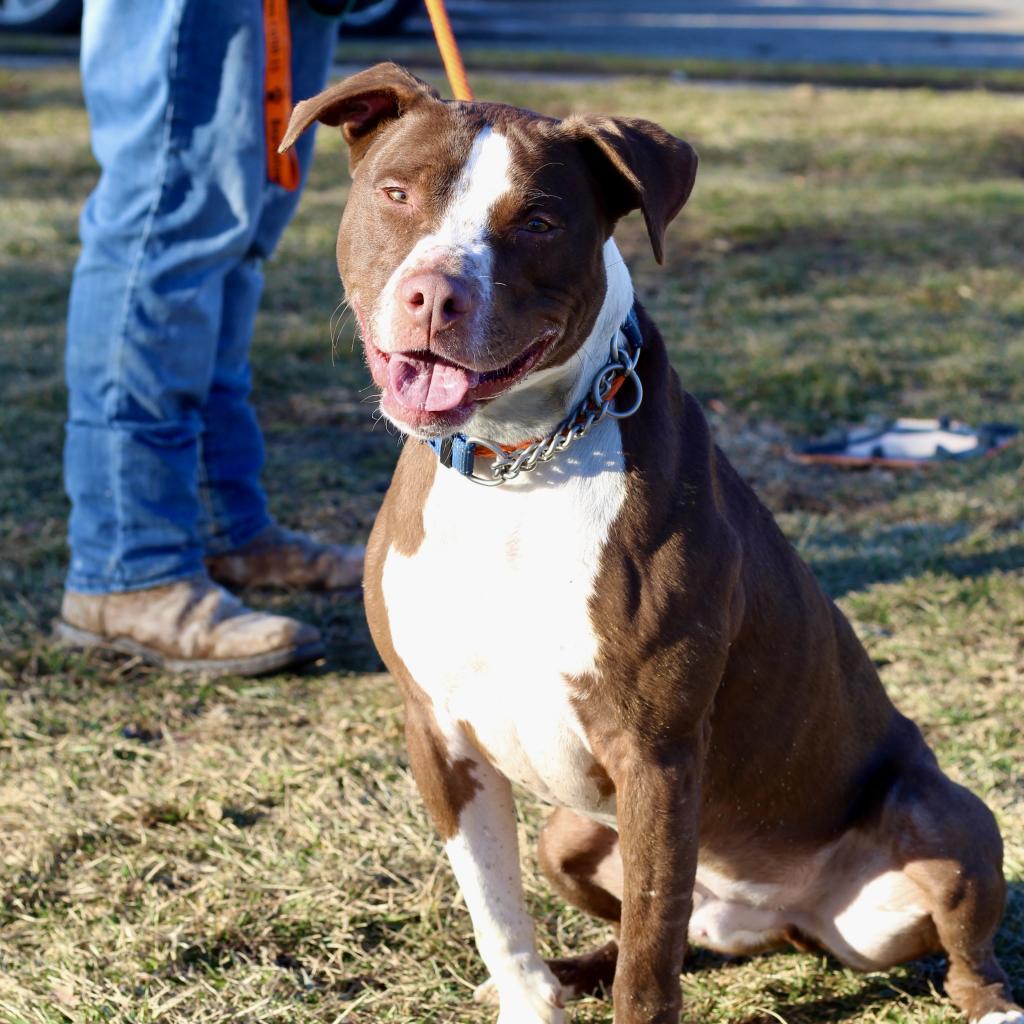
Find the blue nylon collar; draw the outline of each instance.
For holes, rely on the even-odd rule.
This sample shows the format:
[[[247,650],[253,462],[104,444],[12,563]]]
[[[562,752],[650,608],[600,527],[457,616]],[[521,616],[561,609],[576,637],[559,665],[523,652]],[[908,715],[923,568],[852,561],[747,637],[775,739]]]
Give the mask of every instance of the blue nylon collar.
[[[478,446],[464,434],[458,433],[447,437],[428,439],[424,442],[435,452],[442,466],[453,469],[465,477],[472,477]],[[642,348],[643,339],[634,301],[626,318],[619,328],[626,337],[627,344],[632,351]]]

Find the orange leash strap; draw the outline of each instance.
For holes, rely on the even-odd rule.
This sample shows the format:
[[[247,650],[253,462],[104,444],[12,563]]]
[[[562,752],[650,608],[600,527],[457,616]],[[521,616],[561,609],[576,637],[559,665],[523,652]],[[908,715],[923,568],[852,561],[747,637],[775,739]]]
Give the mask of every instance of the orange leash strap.
[[[473,99],[465,69],[443,0],[425,0],[426,5],[437,44],[441,54],[447,76],[455,99],[468,101]]]
[[[265,71],[264,112],[267,179],[291,192],[298,188],[300,179],[298,158],[294,148],[281,155],[278,148],[285,133],[292,107],[291,84],[291,42],[287,0],[263,0],[263,16],[265,51]]]

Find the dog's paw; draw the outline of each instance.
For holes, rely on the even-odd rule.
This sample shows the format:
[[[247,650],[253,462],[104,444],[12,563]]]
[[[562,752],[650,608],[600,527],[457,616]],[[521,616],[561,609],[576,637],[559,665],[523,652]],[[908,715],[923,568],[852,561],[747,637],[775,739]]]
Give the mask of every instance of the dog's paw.
[[[508,1000],[503,1001],[497,1020],[497,1024],[564,1024],[565,1020],[564,1010],[560,1007],[554,1007],[547,1004],[539,1008],[534,999],[521,1002],[517,1001],[509,1005]]]
[[[488,978],[486,981],[476,987],[473,994],[473,1001],[478,1004],[497,1008],[500,1003],[500,998],[497,986],[493,978]]]
[[[1024,1011],[1014,1009],[1012,1010],[991,1012],[973,1022],[973,1024],[1024,1024]]]
[[[507,973],[503,973],[499,980],[493,977],[477,987],[473,996],[475,1003],[499,1008],[497,1024],[564,1024],[562,988],[543,961],[529,957],[515,960]]]

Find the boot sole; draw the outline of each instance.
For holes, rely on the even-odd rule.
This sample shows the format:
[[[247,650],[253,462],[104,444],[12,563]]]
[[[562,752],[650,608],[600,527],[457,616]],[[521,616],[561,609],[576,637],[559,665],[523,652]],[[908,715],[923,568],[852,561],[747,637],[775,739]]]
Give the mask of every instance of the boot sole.
[[[316,660],[324,655],[324,645],[319,641],[295,647],[284,648],[245,658],[231,659],[177,659],[125,637],[107,637],[81,629],[59,619],[55,623],[55,637],[61,646],[81,650],[97,649],[140,657],[147,663],[181,674],[204,674],[212,676],[254,676],[272,673],[288,667],[296,667]]]

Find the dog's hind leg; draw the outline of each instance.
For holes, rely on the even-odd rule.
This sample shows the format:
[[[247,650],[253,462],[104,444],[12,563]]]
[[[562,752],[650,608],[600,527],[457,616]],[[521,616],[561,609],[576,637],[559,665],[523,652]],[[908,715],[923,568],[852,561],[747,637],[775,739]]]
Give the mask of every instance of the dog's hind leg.
[[[945,990],[972,1024],[1024,1024],[1024,1010],[1014,1004],[1006,975],[994,956],[993,942],[1005,908],[1006,888],[1002,868],[1002,842],[994,816],[985,804],[971,792],[955,784],[934,770],[928,791],[908,813],[908,833],[924,843],[924,857],[907,863],[904,873],[924,892],[939,941],[950,958]]]
[[[557,808],[544,825],[539,841],[539,859],[541,867],[553,888],[570,903],[593,915],[617,924],[621,916],[622,868],[618,845],[618,834],[615,830],[565,808]]]
[[[881,970],[929,953],[945,952],[950,960],[945,989],[953,1002],[962,1010],[970,1024],[1024,1024],[1024,1011],[1013,1003],[1007,979],[995,957],[992,944],[1003,913],[1006,889],[1002,871],[1002,845],[995,819],[980,799],[945,777],[932,762],[913,767],[894,786],[875,822],[850,834],[835,863],[817,923],[817,937],[837,958],[860,970]]]
[[[618,847],[618,834],[614,830],[564,808],[555,810],[546,823],[540,837],[539,860],[543,871],[555,891],[572,904],[593,915],[613,923],[616,928],[621,914],[622,868]],[[576,957],[548,961],[549,966],[563,986],[563,995],[573,998],[610,991],[617,963],[618,945],[614,939],[598,949]]]

